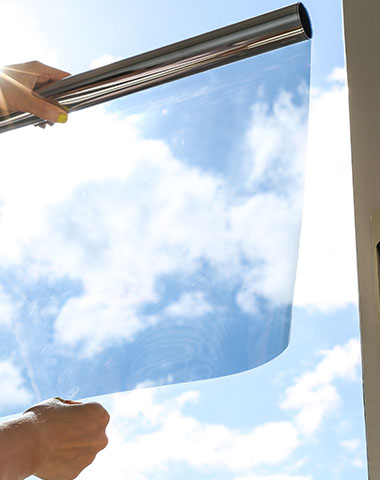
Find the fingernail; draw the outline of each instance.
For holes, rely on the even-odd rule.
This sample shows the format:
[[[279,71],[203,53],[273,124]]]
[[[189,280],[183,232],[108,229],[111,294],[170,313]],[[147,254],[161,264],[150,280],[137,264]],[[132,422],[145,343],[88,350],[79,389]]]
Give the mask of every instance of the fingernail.
[[[59,123],[66,123],[68,118],[68,117],[67,113],[60,113],[56,121]]]
[[[69,112],[69,108],[63,105],[61,105],[61,109],[62,108],[67,112]]]
[[[55,397],[53,398],[63,403],[68,404],[82,404],[83,402],[71,400],[62,399],[61,397]]]

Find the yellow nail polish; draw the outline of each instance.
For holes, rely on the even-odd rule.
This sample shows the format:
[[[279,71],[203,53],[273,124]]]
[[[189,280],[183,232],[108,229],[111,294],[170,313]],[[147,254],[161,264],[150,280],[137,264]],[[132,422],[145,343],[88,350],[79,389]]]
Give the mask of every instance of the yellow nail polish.
[[[59,123],[66,123],[68,118],[68,117],[67,113],[60,113],[57,119],[58,124]]]

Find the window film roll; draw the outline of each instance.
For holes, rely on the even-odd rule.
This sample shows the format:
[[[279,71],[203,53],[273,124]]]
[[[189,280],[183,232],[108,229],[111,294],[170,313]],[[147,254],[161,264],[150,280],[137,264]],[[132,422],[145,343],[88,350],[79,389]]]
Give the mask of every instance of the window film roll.
[[[259,54],[310,39],[312,35],[311,23],[307,11],[301,2],[293,5],[173,44],[68,78],[38,89],[38,94],[55,102],[59,102],[71,111],[79,110],[190,75]],[[0,117],[0,133],[23,126],[41,123],[40,119],[31,114],[18,112],[6,117]]]
[[[34,129],[21,129],[2,136],[3,159],[0,166],[1,215],[0,220],[0,369],[18,384],[0,406],[2,416],[19,410],[47,397],[81,398],[143,387],[204,379],[237,373],[265,363],[280,354],[288,346],[302,207],[310,74],[310,42],[301,42],[199,73],[78,112],[63,129],[43,130],[44,142]],[[18,154],[13,156],[16,138]]]

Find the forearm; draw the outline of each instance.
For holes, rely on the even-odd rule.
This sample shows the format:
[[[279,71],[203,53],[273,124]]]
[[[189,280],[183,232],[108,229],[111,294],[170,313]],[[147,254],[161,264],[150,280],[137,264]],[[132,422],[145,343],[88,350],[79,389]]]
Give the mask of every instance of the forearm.
[[[0,480],[22,480],[33,474],[36,470],[38,462],[38,440],[34,434],[33,423],[33,413],[28,413],[17,419],[9,421],[4,423],[0,423]]]

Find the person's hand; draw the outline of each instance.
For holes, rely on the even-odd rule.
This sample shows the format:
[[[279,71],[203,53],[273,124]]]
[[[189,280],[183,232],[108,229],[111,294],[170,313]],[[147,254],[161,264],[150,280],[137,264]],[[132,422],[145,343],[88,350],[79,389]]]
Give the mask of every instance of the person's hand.
[[[18,111],[31,113],[51,123],[59,122],[64,124],[67,120],[67,112],[61,107],[48,101],[43,99],[34,92],[34,88],[62,79],[70,75],[68,72],[62,71],[45,65],[36,61],[26,63],[7,66],[0,69],[0,115],[6,115]]]
[[[96,453],[105,448],[108,442],[105,430],[110,418],[106,410],[99,403],[83,403],[51,399],[29,408],[24,414],[28,419],[36,440],[35,470],[34,475],[45,480],[72,480],[95,459]]]

